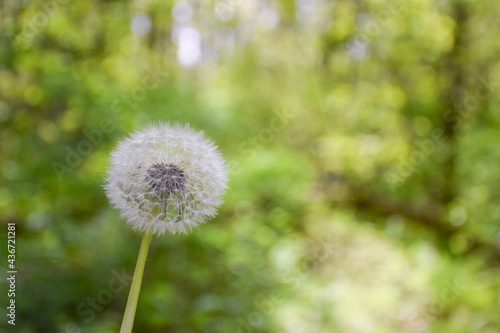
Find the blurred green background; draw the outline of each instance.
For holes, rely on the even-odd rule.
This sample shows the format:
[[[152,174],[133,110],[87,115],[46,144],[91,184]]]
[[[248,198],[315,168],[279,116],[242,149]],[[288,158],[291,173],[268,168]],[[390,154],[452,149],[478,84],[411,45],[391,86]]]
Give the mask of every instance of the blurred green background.
[[[118,140],[154,120],[187,122],[214,139],[231,165],[230,188],[217,218],[188,235],[153,238],[136,315],[135,332],[234,332],[238,333],[281,332],[293,333],[360,332],[500,332],[500,146],[500,1],[444,0],[335,1],[317,0],[125,1],[5,0],[0,3],[1,40],[0,69],[0,207],[2,260],[1,305],[7,307],[7,222],[16,222],[17,271],[16,327],[9,326],[2,312],[1,332],[118,332],[141,239],[110,206],[102,188],[108,156]]]

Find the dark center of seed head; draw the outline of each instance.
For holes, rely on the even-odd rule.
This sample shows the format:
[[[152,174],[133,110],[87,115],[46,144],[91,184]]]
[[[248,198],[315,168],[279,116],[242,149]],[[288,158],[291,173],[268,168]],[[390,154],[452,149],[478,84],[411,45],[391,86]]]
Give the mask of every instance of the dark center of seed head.
[[[146,180],[149,187],[156,193],[160,195],[173,194],[177,193],[183,190],[185,186],[187,178],[185,174],[184,170],[173,164],[168,164],[158,163],[152,165],[148,170],[146,176]]]

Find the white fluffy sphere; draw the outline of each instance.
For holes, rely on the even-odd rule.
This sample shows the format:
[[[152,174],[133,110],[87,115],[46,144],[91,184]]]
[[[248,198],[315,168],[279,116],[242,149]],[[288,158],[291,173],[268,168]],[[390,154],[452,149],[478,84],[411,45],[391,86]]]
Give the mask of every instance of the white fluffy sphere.
[[[106,180],[105,190],[110,201],[133,228],[143,232],[151,231],[156,234],[162,234],[167,230],[173,234],[186,232],[216,215],[216,209],[222,202],[221,197],[227,188],[228,170],[225,161],[213,141],[205,137],[202,131],[196,132],[187,125],[161,123],[149,126],[140,132],[134,133],[118,144],[116,150],[112,152]]]

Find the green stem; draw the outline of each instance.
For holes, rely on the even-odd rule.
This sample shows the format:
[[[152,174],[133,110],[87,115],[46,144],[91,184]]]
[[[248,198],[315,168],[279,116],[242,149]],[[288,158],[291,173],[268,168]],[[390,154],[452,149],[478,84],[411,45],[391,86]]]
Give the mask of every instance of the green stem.
[[[151,240],[152,234],[151,232],[146,232],[143,237],[134,273],[131,287],[128,298],[120,332],[121,333],[131,333],[133,326],[136,309],[142,281],[143,274],[149,246]]]

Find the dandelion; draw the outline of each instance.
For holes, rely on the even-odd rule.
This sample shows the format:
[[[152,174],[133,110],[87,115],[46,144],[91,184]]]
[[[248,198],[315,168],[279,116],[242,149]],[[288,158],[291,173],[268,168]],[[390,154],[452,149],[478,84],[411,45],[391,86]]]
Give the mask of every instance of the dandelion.
[[[143,239],[125,312],[121,332],[131,332],[147,253],[152,234],[161,235],[167,231],[172,234],[186,233],[216,215],[216,209],[222,202],[221,197],[227,189],[227,166],[216,145],[201,132],[196,132],[187,125],[161,123],[146,128],[140,132],[135,132],[126,139],[120,142],[111,157],[105,185],[106,194],[113,205],[133,228],[144,233]]]

